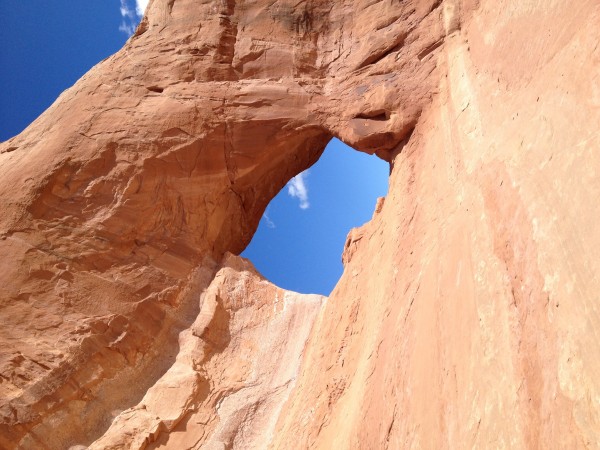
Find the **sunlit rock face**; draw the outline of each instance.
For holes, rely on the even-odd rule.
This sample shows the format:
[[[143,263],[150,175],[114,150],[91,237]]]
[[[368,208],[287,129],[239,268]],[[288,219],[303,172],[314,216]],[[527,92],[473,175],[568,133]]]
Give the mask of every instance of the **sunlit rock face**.
[[[600,6],[593,0],[540,2],[491,0],[304,2],[151,0],[141,26],[121,51],[94,67],[25,131],[0,146],[0,197],[4,211],[0,218],[0,447],[5,448],[310,448],[596,448],[600,447],[600,343],[598,229],[600,122]],[[343,259],[346,271],[329,299],[286,292],[261,279],[249,263],[234,256],[247,245],[268,202],[290,178],[313,164],[332,135],[391,162],[390,191],[368,224],[350,233]]]

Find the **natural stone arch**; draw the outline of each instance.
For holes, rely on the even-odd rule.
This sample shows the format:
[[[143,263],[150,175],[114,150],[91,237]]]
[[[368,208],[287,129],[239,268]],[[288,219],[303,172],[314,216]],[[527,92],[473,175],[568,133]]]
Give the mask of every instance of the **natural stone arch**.
[[[286,449],[292,436],[297,446],[331,448],[443,447],[463,445],[486,447],[508,442],[518,447],[583,447],[598,442],[598,370],[598,263],[597,198],[598,97],[594,77],[597,72],[598,6],[594,0],[541,2],[427,0],[331,2],[153,0],[141,27],[121,52],[97,65],[22,134],[0,145],[1,180],[0,254],[4,255],[0,277],[1,322],[9,324],[1,346],[8,351],[2,367],[5,404],[0,407],[0,447],[62,447],[98,438],[112,419],[110,409],[126,409],[103,442],[144,446],[154,439],[181,439],[177,427],[197,405],[184,395],[160,402],[169,385],[154,383],[160,401],[137,403],[148,385],[183,368],[199,375],[193,348],[173,356],[179,330],[221,350],[204,318],[221,320],[243,303],[232,287],[265,285],[225,250],[244,247],[274,187],[310,165],[328,138],[335,135],[361,151],[378,152],[393,163],[391,194],[353,251],[339,292],[320,310],[298,373],[293,393],[273,418],[271,447]],[[230,446],[250,428],[243,423],[210,439]],[[271,285],[255,309],[270,312],[283,293]],[[214,423],[220,398],[208,406]],[[196,393],[204,383],[181,383]],[[158,414],[149,404],[168,407]]]
[[[33,397],[27,384],[17,390],[7,410],[2,435],[12,443],[46,434],[59,421],[69,421],[69,414],[81,414],[77,401],[82,391],[111,396],[113,404],[124,405],[138,397],[161,370],[135,361],[142,348],[155,355],[173,346],[173,331],[182,326],[181,311],[190,309],[190,293],[201,289],[202,281],[227,251],[240,252],[249,241],[268,202],[289,179],[312,165],[334,134],[363,151],[391,152],[409,132],[429,95],[436,64],[432,58],[414,63],[409,56],[422,52],[436,33],[419,33],[418,28],[439,29],[435,1],[354,5],[357,14],[373,19],[371,27],[385,26],[385,32],[374,33],[338,6],[316,1],[305,2],[297,12],[288,0],[267,5],[257,1],[206,3],[153,0],[139,29],[122,50],[93,68],[22,134],[2,145],[4,215],[0,220],[2,254],[12,254],[16,263],[2,273],[3,299],[33,299],[46,310],[47,320],[61,322],[45,334],[48,343],[39,342],[37,362],[45,366]],[[107,406],[89,404],[85,423],[55,436],[52,445],[58,446],[94,435],[108,418]],[[135,328],[141,331],[126,333],[116,350],[127,356],[115,359],[101,350],[80,351],[68,343],[101,329],[92,346],[112,341],[112,334]],[[138,386],[138,392],[120,392],[123,381],[120,374],[137,364],[145,366],[126,382]],[[103,379],[85,371],[91,360],[108,375]],[[78,317],[97,317],[79,332]],[[80,387],[69,393],[59,379]],[[14,336],[28,333],[27,325],[12,331]],[[30,352],[26,345],[15,344],[15,351]],[[92,302],[86,292],[96,293]]]

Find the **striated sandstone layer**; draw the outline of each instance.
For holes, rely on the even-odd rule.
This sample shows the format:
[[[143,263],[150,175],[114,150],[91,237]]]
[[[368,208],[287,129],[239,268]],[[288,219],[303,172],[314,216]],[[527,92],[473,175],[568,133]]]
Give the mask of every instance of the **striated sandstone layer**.
[[[600,140],[600,6],[596,0],[487,0],[233,1],[151,0],[141,26],[120,52],[97,65],[24,132],[0,146],[0,197],[4,213],[0,220],[0,447],[8,448],[262,448],[600,448],[600,298],[599,158]],[[226,252],[239,253],[248,243],[266,205],[289,179],[314,163],[332,136],[391,162],[390,191],[368,224],[350,233],[343,257],[345,273],[328,300],[286,293],[261,279],[248,264]]]

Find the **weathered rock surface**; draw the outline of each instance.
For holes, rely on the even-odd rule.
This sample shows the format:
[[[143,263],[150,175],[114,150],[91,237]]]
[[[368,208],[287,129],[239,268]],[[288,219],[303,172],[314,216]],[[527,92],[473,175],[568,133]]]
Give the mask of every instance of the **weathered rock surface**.
[[[226,256],[222,267],[199,300],[201,308],[192,325],[179,335],[179,350],[175,361],[164,375],[149,389],[140,403],[117,416],[104,436],[90,446],[91,449],[123,448],[171,448],[226,448],[231,447],[266,448],[270,441],[280,412],[295,382],[301,359],[315,316],[320,310],[325,298],[321,296],[296,294],[278,288],[260,277],[248,262],[239,257]]]
[[[294,432],[299,448],[600,448],[600,315],[599,282],[600,212],[596,205],[600,192],[600,135],[596,124],[600,122],[600,10],[597,2],[499,2],[485,2],[445,40],[439,63],[445,67],[436,98],[421,118],[407,145],[394,160],[389,193],[379,214],[366,226],[350,234],[345,255],[345,271],[317,323],[297,386],[280,417],[273,448],[285,448],[285,441]]]
[[[151,0],[144,21],[123,50],[97,65],[22,134],[0,145],[2,215],[0,219],[0,448],[146,448],[600,448],[600,277],[599,179],[600,67],[600,6],[595,0],[511,1],[441,0],[328,2]],[[289,179],[312,164],[333,135],[360,150],[377,154],[391,163],[390,192],[370,223],[350,234],[344,255],[345,273],[328,300],[286,293],[260,279],[246,263],[226,254],[240,252],[250,239],[265,206]]]

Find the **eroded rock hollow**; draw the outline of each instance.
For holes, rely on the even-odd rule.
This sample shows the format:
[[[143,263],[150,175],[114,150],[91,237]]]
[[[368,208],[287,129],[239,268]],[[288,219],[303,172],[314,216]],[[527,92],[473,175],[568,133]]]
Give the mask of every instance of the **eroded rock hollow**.
[[[600,6],[596,0],[436,0],[376,1],[150,0],[144,20],[124,48],[92,69],[21,134],[0,145],[0,323],[0,447],[8,449],[279,448],[600,448],[600,226],[600,157]],[[332,136],[391,162],[390,190],[370,222],[350,233],[344,254],[345,272],[329,298],[285,292],[263,279],[239,254],[249,241],[267,204],[289,179],[315,162]]]

